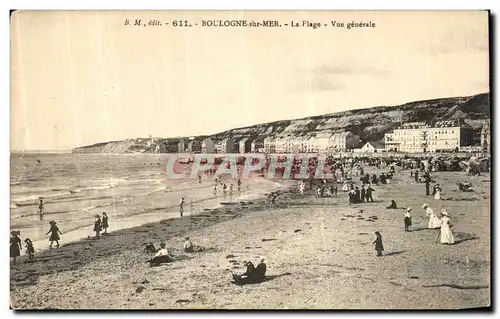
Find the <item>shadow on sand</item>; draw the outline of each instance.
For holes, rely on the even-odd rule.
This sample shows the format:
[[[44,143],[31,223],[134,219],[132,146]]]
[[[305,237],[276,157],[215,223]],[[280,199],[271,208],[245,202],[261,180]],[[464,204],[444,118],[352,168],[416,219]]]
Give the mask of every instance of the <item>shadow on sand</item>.
[[[420,228],[415,228],[410,231],[413,232],[428,230],[433,230],[433,229],[425,227],[418,227]]]
[[[278,275],[273,275],[265,276],[265,279],[259,281],[245,282],[237,282],[233,280],[231,283],[236,284],[234,285],[242,286],[255,284],[259,284],[265,282],[270,281],[277,278],[290,275],[292,274],[288,272],[286,272]]]
[[[407,251],[403,250],[401,251],[390,252],[385,254],[383,255],[385,256],[389,256],[398,255],[403,253]]]
[[[477,240],[481,238],[472,234],[459,232],[455,234],[455,240],[454,245],[455,245],[468,241],[473,240]]]

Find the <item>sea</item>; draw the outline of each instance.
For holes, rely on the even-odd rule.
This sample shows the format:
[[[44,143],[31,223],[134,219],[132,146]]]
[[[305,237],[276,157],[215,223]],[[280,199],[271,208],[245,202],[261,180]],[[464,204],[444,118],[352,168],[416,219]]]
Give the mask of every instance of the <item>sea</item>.
[[[125,154],[27,153],[11,153],[10,196],[10,229],[21,231],[21,239],[29,238],[40,248],[48,247],[48,239],[49,221],[54,220],[62,232],[61,244],[94,235],[93,226],[95,215],[107,212],[110,226],[108,232],[137,226],[166,219],[179,217],[179,204],[181,197],[185,198],[184,216],[198,214],[207,209],[215,208],[227,202],[234,202],[258,198],[281,187],[279,182],[256,177],[243,181],[241,192],[237,192],[236,181],[225,178],[228,184],[234,183],[233,194],[223,192],[220,186],[214,194],[214,176],[203,176],[201,183],[189,174],[183,179],[172,180],[165,173],[169,154]],[[189,165],[175,166],[176,172],[190,172]],[[42,220],[38,211],[39,201],[42,197],[44,204],[44,212]]]

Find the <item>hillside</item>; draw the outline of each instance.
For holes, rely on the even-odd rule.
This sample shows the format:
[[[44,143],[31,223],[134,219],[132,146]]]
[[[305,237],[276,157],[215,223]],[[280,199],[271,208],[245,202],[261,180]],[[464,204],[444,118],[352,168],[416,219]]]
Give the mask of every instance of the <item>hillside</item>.
[[[463,120],[475,129],[479,130],[486,119],[490,119],[490,103],[489,92],[472,96],[447,98],[412,102],[397,106],[383,106],[353,110],[298,119],[279,121],[232,129],[209,136],[214,141],[229,137],[238,138],[249,137],[253,138],[270,136],[278,134],[286,134],[292,136],[314,135],[322,132],[343,131],[350,131],[358,135],[365,141],[376,141],[382,139],[385,133],[389,132],[401,124],[406,122],[446,120]],[[178,142],[179,138],[157,138],[152,145],[150,139],[139,138],[139,139],[100,143],[74,149],[73,152],[82,153],[129,153],[133,152],[152,153],[163,153],[175,148],[171,145]],[[207,136],[199,136],[194,139],[201,139]]]

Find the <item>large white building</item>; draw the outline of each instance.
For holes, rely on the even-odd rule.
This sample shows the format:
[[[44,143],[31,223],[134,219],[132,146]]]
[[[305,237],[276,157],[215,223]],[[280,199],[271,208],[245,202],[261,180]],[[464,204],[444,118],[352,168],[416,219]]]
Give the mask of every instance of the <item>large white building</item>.
[[[396,129],[391,133],[386,133],[384,139],[386,151],[392,151],[413,153],[451,151],[458,151],[463,146],[469,146],[473,144],[473,131],[471,127],[465,124],[461,124],[457,121],[437,121],[431,125],[425,122],[413,122],[403,124],[400,128]]]
[[[339,132],[334,134],[327,132],[321,132],[314,136],[309,135],[305,136],[281,135],[273,137],[268,137],[264,139],[264,151],[268,153],[312,153],[335,152],[341,152],[354,149],[359,146],[359,136],[351,133],[352,132]]]
[[[359,136],[354,134],[351,132],[341,132],[335,133],[329,138],[329,148],[330,152],[343,152],[352,150],[359,147],[360,143]]]

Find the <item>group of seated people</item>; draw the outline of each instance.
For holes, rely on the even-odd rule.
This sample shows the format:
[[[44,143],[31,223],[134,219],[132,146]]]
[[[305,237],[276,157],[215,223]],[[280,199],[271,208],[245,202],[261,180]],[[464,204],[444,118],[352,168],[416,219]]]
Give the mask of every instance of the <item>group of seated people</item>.
[[[262,282],[266,279],[265,274],[268,266],[264,263],[264,259],[260,259],[259,263],[256,268],[253,263],[249,261],[244,261],[243,264],[246,268],[246,272],[240,275],[233,274],[233,279],[236,284],[245,284]]]
[[[144,249],[146,252],[155,253],[153,257],[147,261],[151,266],[159,266],[160,264],[172,262],[173,260],[168,251],[164,242],[162,242],[159,249],[155,248],[153,243],[148,243]],[[196,246],[192,244],[189,237],[185,237],[186,241],[183,247],[184,252],[189,253],[193,253],[197,251],[202,251],[201,247]]]
[[[459,183],[459,190],[463,192],[473,192],[474,190],[471,183],[469,182],[463,182]]]

